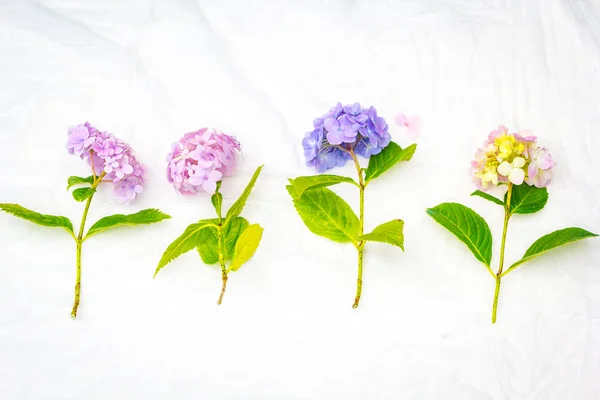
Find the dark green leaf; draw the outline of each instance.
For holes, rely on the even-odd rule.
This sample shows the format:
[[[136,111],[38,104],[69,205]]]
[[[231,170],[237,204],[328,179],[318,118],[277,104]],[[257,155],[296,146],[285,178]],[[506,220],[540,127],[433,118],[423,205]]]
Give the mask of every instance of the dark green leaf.
[[[68,178],[68,185],[67,189],[68,189],[75,185],[82,184],[87,184],[92,185],[94,182],[94,178],[93,176],[85,177],[87,178],[75,176],[72,176]]]
[[[381,242],[391,244],[404,250],[403,244],[404,240],[403,231],[404,222],[402,220],[396,219],[380,225],[375,228],[371,233],[360,236],[356,239],[363,240]]]
[[[233,257],[229,269],[236,272],[240,267],[252,257],[259,245],[263,234],[263,229],[259,224],[254,224],[247,227],[239,237],[236,243]]]
[[[0,209],[15,216],[43,226],[54,227],[60,227],[68,231],[69,233],[73,234],[73,227],[71,221],[67,218],[63,216],[57,216],[41,214],[23,207],[17,204],[0,203]]]
[[[301,197],[306,190],[316,189],[334,185],[341,183],[350,183],[359,186],[352,178],[328,174],[322,174],[324,175],[304,176],[289,180],[294,190],[294,194],[296,198]]]
[[[510,205],[510,214],[531,214],[540,211],[545,205],[548,199],[548,193],[546,188],[539,188],[525,184],[512,186],[512,193]],[[506,203],[507,196],[505,193],[504,199]]]
[[[90,197],[96,192],[96,188],[87,187],[89,188],[83,188],[75,189],[72,193],[74,199],[79,202],[82,202],[86,200]]]
[[[154,278],[163,267],[178,257],[196,247],[200,241],[204,232],[211,230],[216,230],[216,228],[207,222],[200,222],[188,226],[182,235],[179,236],[175,241],[170,244],[164,253],[156,269],[154,276]]]
[[[359,222],[358,218],[347,203],[344,200],[327,188],[323,188],[306,191],[302,197],[298,198],[294,198],[293,193],[293,187],[289,184],[287,187],[290,194],[294,200],[294,204],[303,221],[312,232],[338,242],[353,242],[359,234]]]
[[[376,178],[399,162],[404,161],[409,161],[412,157],[416,150],[417,145],[413,144],[404,149],[395,143],[391,141],[388,146],[383,149],[380,153],[371,157],[366,172],[365,178],[367,183]]]
[[[223,239],[224,249],[223,253],[224,257],[224,261],[228,261],[232,258],[237,240],[244,230],[249,226],[249,222],[244,217],[234,217],[223,226]],[[197,247],[197,249],[204,263],[210,265],[215,264],[219,262],[218,245],[218,234],[217,230],[207,230],[203,235]],[[206,220],[218,225],[218,220],[214,219],[215,220]]]
[[[128,215],[118,214],[113,215],[102,218],[91,226],[86,235],[86,239],[90,236],[114,227],[125,225],[129,225],[150,224],[162,221],[162,220],[172,218],[169,216],[156,209],[146,209],[137,213]]]
[[[501,200],[489,194],[479,190],[477,190],[470,195],[473,196],[478,196],[483,198],[494,203],[504,207],[505,203]]]
[[[247,186],[244,190],[241,195],[231,207],[228,211],[226,217],[227,221],[233,217],[240,215],[252,190],[259,175],[263,167],[263,166],[258,167]]]
[[[463,205],[456,203],[443,203],[435,207],[427,209],[427,213],[439,223],[451,232],[469,248],[476,258],[487,266],[490,267],[492,248],[492,237],[491,232],[487,223],[481,216],[471,209]]]
[[[584,239],[599,236],[581,228],[571,227],[552,232],[552,233],[545,235],[540,238],[531,245],[520,260],[514,263],[504,274],[505,274],[522,264],[533,258],[538,256],[554,248],[567,244],[567,243]]]

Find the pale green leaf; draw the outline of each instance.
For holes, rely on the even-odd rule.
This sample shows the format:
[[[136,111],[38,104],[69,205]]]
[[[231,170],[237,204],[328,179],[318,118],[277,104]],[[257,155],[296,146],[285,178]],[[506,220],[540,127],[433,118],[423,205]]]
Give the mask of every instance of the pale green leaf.
[[[321,174],[323,175],[307,176],[298,177],[294,179],[290,179],[290,182],[295,192],[290,194],[297,198],[302,196],[305,191],[335,185],[341,183],[350,183],[359,186],[352,178],[342,176],[327,174]]]
[[[292,185],[287,186],[294,201],[295,208],[310,231],[316,234],[338,242],[353,242],[359,234],[359,222],[358,218],[347,203],[344,200],[327,188],[323,188],[306,191],[302,197],[298,198],[294,198]]]
[[[357,239],[371,241],[387,243],[399,247],[404,251],[404,239],[403,232],[404,220],[396,219],[377,226],[372,232],[358,237]]]
[[[219,219],[221,218],[222,214],[222,207],[223,197],[221,193],[219,192],[222,182],[223,181],[218,181],[217,183],[216,192],[211,197],[211,201]]]
[[[94,178],[93,176],[85,177],[72,176],[68,178],[68,185],[67,189],[71,188],[73,186],[81,184],[87,184],[92,185],[94,182]]]
[[[36,212],[25,208],[17,204],[4,203],[0,203],[0,208],[1,210],[20,218],[24,219],[39,225],[51,227],[59,227],[64,229],[73,235],[73,227],[71,221],[67,218],[63,216],[58,216],[42,214]]]
[[[491,232],[487,223],[481,216],[471,209],[463,205],[456,203],[443,203],[435,207],[427,209],[427,213],[439,223],[451,232],[469,248],[476,258],[487,266],[490,266],[492,250],[492,237]]]
[[[494,203],[504,207],[505,203],[501,200],[491,195],[480,190],[477,190],[470,195],[472,196],[478,196],[487,200]]]
[[[228,221],[222,228],[223,240],[223,249],[224,261],[229,261],[232,257],[234,252],[235,244],[242,232],[249,226],[249,222],[244,217],[234,217]],[[197,249],[204,263],[210,265],[215,264],[219,262],[218,245],[218,234],[217,230],[207,230],[203,235],[197,247]],[[218,220],[214,219],[212,220],[206,220],[218,225]]]
[[[240,267],[252,257],[259,245],[263,234],[263,229],[259,224],[254,224],[247,227],[239,237],[236,243],[233,257],[229,269],[236,272]]]
[[[83,188],[75,189],[72,193],[73,198],[78,202],[82,202],[86,200],[90,197],[93,196],[96,191],[96,189],[95,188],[87,187],[88,188]]]
[[[171,218],[172,217],[156,209],[146,209],[136,213],[127,215],[121,214],[116,214],[102,218],[92,225],[89,229],[86,235],[86,239],[90,236],[114,227],[126,225],[131,225],[150,224],[159,222],[165,219]]]
[[[170,244],[164,253],[156,269],[154,276],[155,277],[162,268],[169,263],[181,255],[191,250],[197,246],[201,239],[204,231],[217,229],[211,223],[205,222],[200,222],[188,226],[182,235],[181,235],[174,241]]]
[[[531,214],[540,211],[545,205],[548,199],[548,193],[546,188],[539,188],[525,184],[513,185],[510,206],[510,214]],[[507,198],[505,193],[505,203]]]
[[[552,249],[566,244],[575,241],[598,236],[598,235],[590,232],[581,228],[574,227],[570,227],[555,231],[540,238],[531,245],[520,260],[514,263],[503,275],[509,272],[520,265]]]
[[[366,170],[365,179],[367,183],[376,178],[399,162],[404,161],[409,161],[415,153],[417,145],[413,144],[404,149],[394,142],[390,142],[388,146],[383,149],[378,155],[371,156],[368,167]]]
[[[257,168],[250,181],[238,199],[230,208],[227,213],[226,218],[228,220],[236,216],[240,215],[252,190],[261,171],[263,166]]]

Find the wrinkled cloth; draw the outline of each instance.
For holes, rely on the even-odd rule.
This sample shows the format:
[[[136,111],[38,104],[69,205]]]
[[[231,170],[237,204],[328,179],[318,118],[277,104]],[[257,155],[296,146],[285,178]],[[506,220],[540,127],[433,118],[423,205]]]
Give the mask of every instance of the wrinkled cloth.
[[[1,0],[0,13],[0,202],[16,202],[40,212],[68,216],[77,230],[83,209],[65,189],[68,175],[84,175],[89,167],[64,151],[65,130],[75,122],[87,120],[128,140],[146,167],[144,192],[131,207],[121,206],[101,187],[90,210],[88,227],[102,216],[156,206],[174,217],[159,226],[116,229],[91,238],[83,244],[82,301],[78,320],[69,319],[75,279],[75,244],[66,232],[37,226],[2,213],[0,217],[0,399],[329,399],[593,400],[600,397],[600,239],[590,239],[560,248],[516,269],[502,280],[497,325],[490,325],[494,280],[463,244],[425,214],[425,209],[446,201],[462,202],[486,218],[494,235],[493,269],[497,268],[503,214],[501,208],[469,194],[473,191],[468,162],[490,129],[502,123],[516,132],[531,128],[556,160],[546,209],[534,215],[514,215],[509,224],[506,259],[514,262],[541,235],[571,225],[600,233],[600,134],[600,4],[596,1],[431,0],[243,1],[145,1]],[[373,105],[388,124],[392,140],[404,148],[415,141],[393,121],[398,112],[422,118],[421,132],[413,159],[397,166],[370,183],[366,195],[365,230],[395,218],[405,220],[405,252],[386,244],[368,243],[365,249],[364,289],[360,308],[352,310],[356,284],[356,249],[315,236],[301,222],[285,189],[288,178],[311,174],[300,142],[315,118],[337,103]],[[155,281],[151,277],[164,250],[191,222],[216,216],[208,195],[179,196],[165,178],[165,155],[182,134],[204,126],[215,127],[244,143],[235,175],[222,183],[224,210],[236,200],[258,165],[266,164],[244,209],[244,217],[265,227],[262,244],[252,259],[230,278],[225,302],[216,307],[221,269],[204,265],[194,250],[169,264]],[[332,188],[358,212],[358,189],[342,184]],[[355,177],[355,167],[349,163],[334,172]]]

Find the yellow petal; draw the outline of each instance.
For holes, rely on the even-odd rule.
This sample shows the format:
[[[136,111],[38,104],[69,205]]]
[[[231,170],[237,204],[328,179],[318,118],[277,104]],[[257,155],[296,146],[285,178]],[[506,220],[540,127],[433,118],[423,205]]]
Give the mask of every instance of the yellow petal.
[[[518,168],[522,168],[525,164],[526,162],[524,158],[520,157],[517,157],[513,160],[512,165],[513,167]]]

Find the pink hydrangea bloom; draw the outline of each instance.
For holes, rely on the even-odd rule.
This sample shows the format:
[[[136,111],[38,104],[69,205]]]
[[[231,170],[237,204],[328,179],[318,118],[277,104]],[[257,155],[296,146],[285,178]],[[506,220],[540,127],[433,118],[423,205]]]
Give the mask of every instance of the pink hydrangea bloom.
[[[74,154],[88,161],[97,176],[103,175],[102,181],[112,181],[115,185],[113,193],[118,200],[124,203],[131,204],[143,189],[143,169],[129,145],[108,132],[101,132],[87,122],[70,128],[68,132],[67,148],[70,154]]]
[[[171,152],[167,157],[167,179],[176,189],[181,194],[192,194],[202,191],[209,193],[215,193],[216,185],[224,176],[230,176],[234,174],[236,161],[236,152],[241,150],[239,142],[233,137],[213,129],[203,128],[197,131],[185,134],[177,143],[173,143]]]

